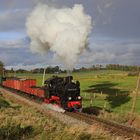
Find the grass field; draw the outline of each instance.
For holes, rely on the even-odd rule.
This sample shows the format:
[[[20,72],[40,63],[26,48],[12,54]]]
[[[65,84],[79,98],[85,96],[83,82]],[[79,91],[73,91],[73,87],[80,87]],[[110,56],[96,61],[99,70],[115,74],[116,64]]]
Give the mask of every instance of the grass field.
[[[99,70],[97,71],[82,72],[76,73],[71,73],[74,78],[74,80],[79,80],[81,85],[80,84],[81,90],[81,94],[83,98],[83,107],[95,106],[108,109],[116,113],[123,114],[127,113],[131,110],[132,102],[132,98],[133,96],[132,91],[135,89],[137,81],[137,76],[127,76],[127,72],[121,71],[100,70]],[[18,77],[27,78],[33,78],[37,79],[37,85],[41,87],[42,79],[42,74],[17,74]],[[135,108],[136,113],[140,114],[140,96],[138,96],[136,106],[136,110]],[[52,76],[52,74],[46,74],[45,80],[46,79]],[[58,76],[66,76],[66,74],[58,74]]]

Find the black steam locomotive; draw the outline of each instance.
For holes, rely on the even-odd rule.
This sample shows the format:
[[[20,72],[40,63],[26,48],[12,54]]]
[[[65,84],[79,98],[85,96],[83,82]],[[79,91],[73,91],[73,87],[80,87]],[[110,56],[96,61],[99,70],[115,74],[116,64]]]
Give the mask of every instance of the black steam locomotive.
[[[64,77],[65,78],[55,76],[45,81],[45,86],[46,90],[44,91],[49,92],[45,95],[49,95],[48,96],[45,101],[46,102],[50,102],[50,98],[51,99],[61,106],[66,110],[71,110],[69,111],[76,110],[80,110],[82,108],[82,104],[81,103],[82,99],[80,95],[80,83],[79,81],[73,82],[73,78],[72,76]]]

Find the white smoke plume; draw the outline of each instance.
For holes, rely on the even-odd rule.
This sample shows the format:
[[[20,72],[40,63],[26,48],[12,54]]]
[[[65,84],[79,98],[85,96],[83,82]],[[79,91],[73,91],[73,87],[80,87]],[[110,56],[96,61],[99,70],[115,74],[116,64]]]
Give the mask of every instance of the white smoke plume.
[[[44,4],[38,4],[31,13],[28,17],[26,22],[27,32],[29,36],[31,39],[31,43],[30,47],[33,53],[34,52],[40,53],[44,53],[48,52],[48,50],[53,52],[64,64],[65,65],[67,70],[72,70],[74,66],[74,65],[77,61],[78,57],[87,46],[89,40],[89,36],[92,26],[92,24],[91,17],[86,14],[85,14],[83,6],[79,4],[74,5],[73,8],[63,8],[59,9],[52,7],[50,7]]]

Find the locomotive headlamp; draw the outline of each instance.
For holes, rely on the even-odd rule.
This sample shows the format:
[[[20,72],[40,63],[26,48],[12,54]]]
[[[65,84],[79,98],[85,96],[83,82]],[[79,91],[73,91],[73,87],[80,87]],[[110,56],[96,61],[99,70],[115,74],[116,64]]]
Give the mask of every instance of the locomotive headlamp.
[[[71,100],[72,98],[73,97],[68,97],[68,100]]]
[[[78,96],[79,101],[81,98],[81,96]]]

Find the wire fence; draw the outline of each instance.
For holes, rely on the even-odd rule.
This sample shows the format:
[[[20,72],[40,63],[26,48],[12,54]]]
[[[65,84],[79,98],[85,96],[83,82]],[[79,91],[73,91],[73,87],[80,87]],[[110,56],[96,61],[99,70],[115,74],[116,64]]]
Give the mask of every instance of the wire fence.
[[[136,95],[133,93],[123,93],[125,94],[117,93],[117,92],[114,94],[104,94],[103,92],[97,93],[87,93],[85,92],[82,94],[83,98],[83,106],[86,107],[99,107],[103,109],[112,111],[114,112],[124,114],[122,113],[130,112],[132,108],[133,101],[133,97]],[[139,92],[136,100],[136,104],[134,112],[140,114],[140,94]]]

